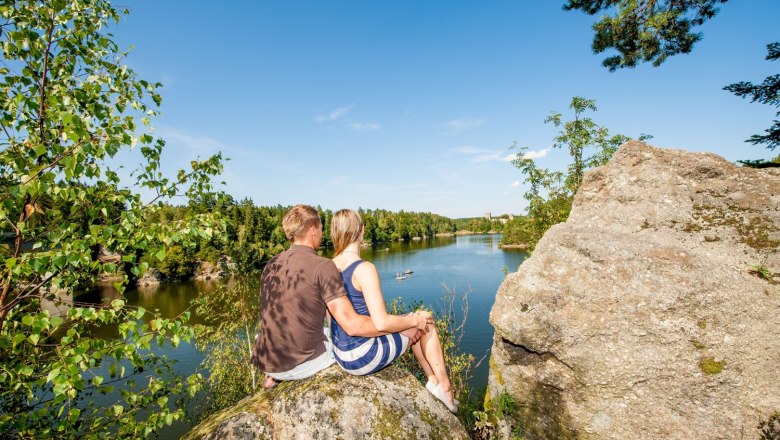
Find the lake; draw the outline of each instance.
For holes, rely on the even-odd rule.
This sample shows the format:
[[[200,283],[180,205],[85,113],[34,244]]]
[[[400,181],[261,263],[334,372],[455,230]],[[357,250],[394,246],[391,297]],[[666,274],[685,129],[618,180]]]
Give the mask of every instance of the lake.
[[[445,306],[445,288],[455,292],[457,298],[467,295],[468,311],[464,336],[461,342],[461,349],[472,354],[478,359],[485,358],[476,369],[470,382],[473,389],[479,389],[487,384],[489,351],[492,344],[493,329],[487,321],[497,290],[506,273],[515,272],[527,256],[526,252],[514,249],[499,250],[500,234],[439,237],[419,241],[384,243],[360,250],[362,258],[374,263],[378,270],[386,303],[399,296],[406,302],[421,301],[429,308],[437,312]],[[189,307],[191,300],[215,287],[217,282],[187,282],[165,283],[159,286],[126,290],[126,302],[151,310],[158,309],[164,317],[174,317]],[[203,358],[203,353],[190,344],[182,344],[175,350],[166,350],[169,357],[179,360],[175,370],[182,374],[190,374],[196,370]],[[91,300],[98,301],[112,298],[117,294],[110,288],[93,290]],[[161,438],[179,437],[188,427],[176,426],[163,432]],[[396,275],[409,270],[414,271],[405,280],[396,280]],[[457,300],[455,306],[458,321],[461,317],[461,303]],[[330,257],[331,250],[323,250],[323,256]]]

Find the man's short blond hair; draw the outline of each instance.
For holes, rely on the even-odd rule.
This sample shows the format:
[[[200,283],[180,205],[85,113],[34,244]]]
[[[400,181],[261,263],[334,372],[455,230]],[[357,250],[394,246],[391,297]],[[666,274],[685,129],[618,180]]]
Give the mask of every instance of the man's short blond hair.
[[[316,209],[307,205],[296,205],[288,210],[282,221],[282,226],[286,236],[290,240],[294,241],[295,239],[303,237],[307,229],[312,226],[317,226],[321,225],[321,220]]]

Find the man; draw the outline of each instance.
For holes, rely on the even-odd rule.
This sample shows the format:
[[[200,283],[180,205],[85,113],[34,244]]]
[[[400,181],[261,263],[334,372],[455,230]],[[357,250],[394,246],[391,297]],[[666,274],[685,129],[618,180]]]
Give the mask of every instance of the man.
[[[261,321],[260,330],[253,349],[252,362],[268,375],[263,387],[269,388],[275,385],[275,380],[298,380],[312,375],[334,363],[327,330],[323,328],[327,310],[349,335],[372,337],[385,334],[377,331],[369,316],[357,314],[346,295],[341,276],[333,262],[317,255],[323,232],[319,215],[314,208],[304,205],[297,205],[290,209],[283,218],[282,225],[288,239],[292,240],[291,247],[270,260],[263,271],[261,290]],[[415,343],[422,336],[419,332],[410,342]]]

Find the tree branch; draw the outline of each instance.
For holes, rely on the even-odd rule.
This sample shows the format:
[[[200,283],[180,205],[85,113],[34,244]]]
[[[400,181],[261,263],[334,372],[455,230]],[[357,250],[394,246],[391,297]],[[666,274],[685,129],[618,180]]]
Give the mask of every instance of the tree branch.
[[[53,40],[52,41],[52,36],[55,25],[53,14],[51,17],[51,23],[47,32],[47,46],[44,55],[44,60],[40,86],[40,96],[39,119],[39,123],[40,139],[42,143],[45,142],[45,112],[46,86],[48,71],[48,64],[50,55],[50,51]]]

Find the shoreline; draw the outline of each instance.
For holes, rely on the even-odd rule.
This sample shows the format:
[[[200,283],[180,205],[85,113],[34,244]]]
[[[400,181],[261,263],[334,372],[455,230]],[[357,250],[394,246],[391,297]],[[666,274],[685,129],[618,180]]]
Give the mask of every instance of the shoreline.
[[[520,243],[518,244],[499,244],[498,247],[500,249],[513,249],[526,250],[528,249],[528,245],[524,243]]]

